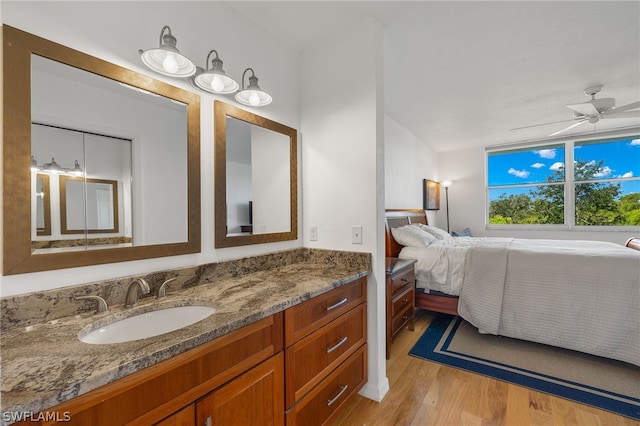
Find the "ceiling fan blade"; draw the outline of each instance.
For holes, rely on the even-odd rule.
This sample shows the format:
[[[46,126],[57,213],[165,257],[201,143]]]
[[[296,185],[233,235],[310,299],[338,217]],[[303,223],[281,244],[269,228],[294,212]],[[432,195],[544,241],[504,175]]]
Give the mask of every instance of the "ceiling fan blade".
[[[599,114],[599,112],[595,106],[589,102],[578,104],[570,104],[565,106],[580,114],[586,116],[594,116]]]
[[[566,122],[573,121],[576,119],[574,117],[573,119],[563,120],[552,122],[545,123],[532,125],[514,128],[510,129],[510,131],[523,129],[536,127],[554,124],[562,123]]]
[[[619,113],[635,109],[640,108],[640,101],[638,101],[632,103],[614,108],[614,109],[603,112],[603,114],[608,115],[618,114]]]
[[[615,118],[627,118],[625,119],[634,118],[640,118],[640,110],[638,111],[634,111],[615,113],[610,112],[607,114],[603,113],[603,118],[608,118],[606,119]]]
[[[588,118],[585,118],[565,128],[555,132],[548,135],[548,137],[554,136],[565,132],[578,126],[579,125],[588,121]]]

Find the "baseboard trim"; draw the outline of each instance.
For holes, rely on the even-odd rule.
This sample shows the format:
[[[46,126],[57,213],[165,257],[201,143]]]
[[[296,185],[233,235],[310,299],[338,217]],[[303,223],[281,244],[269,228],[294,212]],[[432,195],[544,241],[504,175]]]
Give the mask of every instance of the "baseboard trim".
[[[390,388],[389,381],[387,377],[385,376],[383,381],[378,386],[374,386],[370,381],[359,391],[359,395],[377,402],[380,402],[388,392]]]

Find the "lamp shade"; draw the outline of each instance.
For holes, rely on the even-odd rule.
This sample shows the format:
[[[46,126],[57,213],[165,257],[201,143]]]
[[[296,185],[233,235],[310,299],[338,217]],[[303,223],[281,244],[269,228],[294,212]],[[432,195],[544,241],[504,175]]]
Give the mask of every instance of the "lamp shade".
[[[146,66],[154,71],[166,76],[186,78],[194,75],[196,71],[196,67],[194,63],[186,57],[180,53],[176,46],[178,41],[172,34],[169,26],[164,26],[161,31],[160,36],[159,47],[144,51],[139,49],[139,53],[143,62]]]
[[[261,89],[258,84],[258,79],[251,68],[247,68],[243,74],[242,82],[243,86],[242,90],[237,93],[235,97],[239,103],[250,106],[262,106],[270,104],[272,101],[272,97],[266,92]],[[244,89],[244,81],[246,72],[250,70],[252,75],[249,78],[249,85]]]
[[[208,68],[203,72],[195,76],[194,81],[195,85],[200,89],[208,92],[222,94],[227,94],[236,92],[240,85],[232,78],[226,75],[226,74],[222,67],[224,63],[219,59],[217,51],[211,50],[207,56],[206,65],[209,66],[209,60],[212,53],[215,53],[215,57],[211,61],[211,68]]]

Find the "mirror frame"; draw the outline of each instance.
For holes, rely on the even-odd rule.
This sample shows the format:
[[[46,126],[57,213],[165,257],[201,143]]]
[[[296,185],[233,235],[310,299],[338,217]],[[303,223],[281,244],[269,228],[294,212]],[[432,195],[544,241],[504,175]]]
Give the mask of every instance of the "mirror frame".
[[[297,203],[297,130],[234,106],[215,100],[214,105],[214,133],[215,145],[214,149],[215,207],[215,248],[221,248],[293,240],[297,239],[298,232]],[[285,232],[249,235],[237,235],[231,236],[227,235],[226,168],[226,120],[228,116],[284,135],[290,138],[290,214],[291,220],[290,231]]]
[[[3,274],[8,275],[136,260],[200,252],[201,241],[200,214],[200,97],[195,94],[84,53],[3,24],[3,188]],[[31,55],[37,55],[182,102],[187,105],[187,185],[188,225],[187,238],[185,242],[52,253],[34,254],[31,245],[31,191],[30,166],[31,144],[26,142],[31,140]]]
[[[36,228],[36,236],[50,236],[52,231],[51,228],[51,213],[50,186],[50,176],[46,174],[42,173],[36,173],[36,183],[38,179],[42,179],[42,191],[44,195],[43,202],[43,206],[44,228]],[[37,183],[36,185],[36,191],[37,189]]]
[[[64,235],[75,234],[84,234],[119,233],[119,215],[118,192],[118,182],[114,180],[98,179],[62,175],[59,177],[60,197],[60,233]],[[77,182],[106,184],[111,186],[113,200],[112,211],[114,227],[109,229],[89,229],[85,224],[86,229],[69,229],[67,221],[67,187],[69,181]]]

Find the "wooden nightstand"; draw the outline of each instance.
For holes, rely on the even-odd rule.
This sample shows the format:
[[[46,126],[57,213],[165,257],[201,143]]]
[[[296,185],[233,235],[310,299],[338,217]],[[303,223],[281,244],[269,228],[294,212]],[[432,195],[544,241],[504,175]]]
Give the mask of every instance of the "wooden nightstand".
[[[417,260],[409,259],[386,258],[386,358],[390,359],[390,349],[394,336],[406,327],[412,331],[414,330],[415,316],[415,276],[414,265]]]

